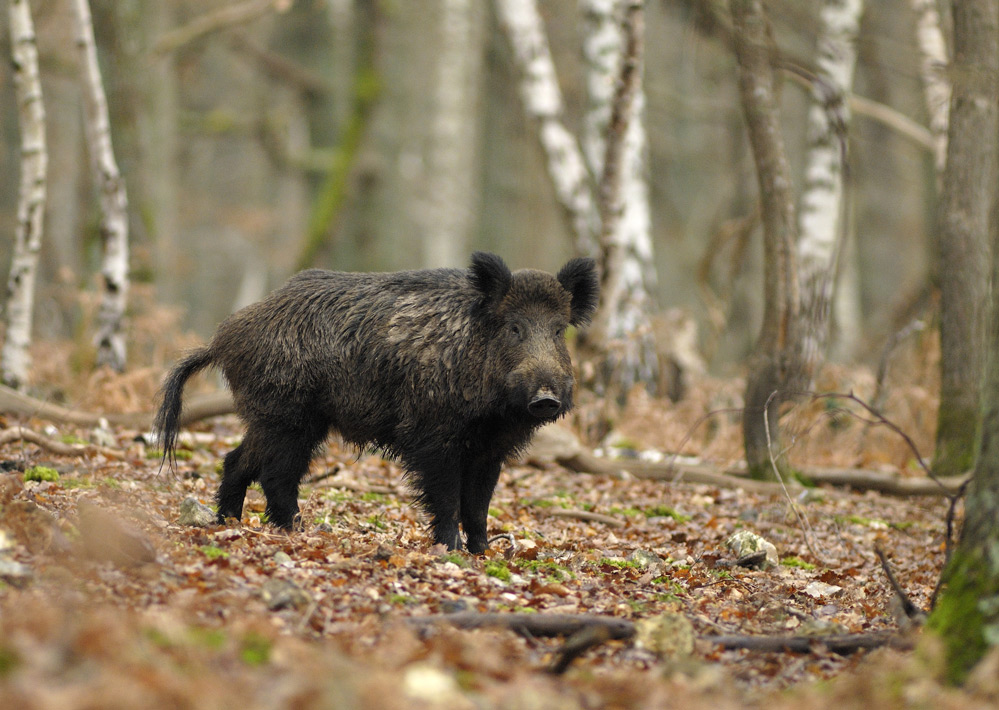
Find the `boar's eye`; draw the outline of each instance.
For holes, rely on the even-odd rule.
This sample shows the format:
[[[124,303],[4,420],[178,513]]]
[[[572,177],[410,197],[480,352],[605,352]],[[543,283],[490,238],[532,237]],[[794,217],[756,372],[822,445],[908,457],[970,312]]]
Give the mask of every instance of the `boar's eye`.
[[[511,323],[509,327],[509,331],[514,338],[519,341],[523,340],[523,328],[517,323]]]
[[[567,328],[563,325],[561,325],[556,327],[556,338],[561,339],[565,337]]]

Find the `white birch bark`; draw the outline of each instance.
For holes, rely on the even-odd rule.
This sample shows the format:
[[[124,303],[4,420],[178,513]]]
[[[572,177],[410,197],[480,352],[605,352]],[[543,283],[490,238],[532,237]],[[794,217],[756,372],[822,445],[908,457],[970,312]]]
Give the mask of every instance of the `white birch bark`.
[[[538,122],[540,141],[547,157],[549,175],[553,181],[557,196],[570,221],[574,235],[576,252],[582,254],[596,254],[596,238],[600,228],[599,216],[589,174],[578,142],[565,126],[563,101],[542,21],[535,0],[496,0],[497,14],[512,46],[514,57],[521,74],[520,90],[525,110],[529,117]]]
[[[474,225],[477,157],[476,113],[481,75],[482,40],[484,36],[482,8],[478,0],[440,0],[440,40],[437,58],[434,104],[428,158],[429,169],[425,186],[426,207],[422,235],[424,264],[431,267],[463,265],[466,259],[470,232]]]
[[[929,119],[929,126],[932,137],[936,172],[939,180],[946,163],[951,87],[947,74],[948,68],[947,48],[941,26],[941,21],[936,0],[910,0],[917,17],[916,37],[921,53],[921,70]]]
[[[11,38],[15,93],[18,107],[21,142],[21,170],[18,207],[11,267],[7,287],[7,315],[5,338],[0,358],[0,374],[4,383],[13,387],[21,387],[26,383],[30,366],[29,346],[31,341],[35,284],[38,256],[41,244],[46,197],[47,149],[45,134],[45,113],[39,74],[36,39],[28,0],[9,0],[9,26]]]
[[[856,59],[856,39],[863,7],[863,0],[826,0],[820,12],[814,99],[808,114],[806,164],[799,213],[799,233],[798,244],[803,320],[802,351],[806,373],[811,376],[824,355],[829,331],[829,315],[838,260],[845,233],[842,225],[847,129],[850,117],[846,95],[852,86]]]
[[[584,19],[584,55],[587,66],[588,100],[584,144],[592,173],[600,177],[602,229],[600,243],[602,267],[602,303],[595,326],[607,356],[603,385],[622,399],[636,383],[643,383],[654,392],[658,381],[658,363],[650,317],[652,308],[650,294],[655,287],[646,166],[646,138],[644,125],[643,56],[643,5],[639,0],[584,0],[582,7]]]
[[[99,192],[101,218],[100,233],[102,244],[102,267],[103,291],[97,319],[97,331],[94,339],[97,346],[97,364],[108,366],[117,371],[123,371],[126,363],[126,345],[123,330],[128,288],[128,223],[126,190],[113,153],[107,103],[97,56],[89,0],[74,0],[73,4],[77,22],[77,43],[81,57],[86,133],[94,179]]]

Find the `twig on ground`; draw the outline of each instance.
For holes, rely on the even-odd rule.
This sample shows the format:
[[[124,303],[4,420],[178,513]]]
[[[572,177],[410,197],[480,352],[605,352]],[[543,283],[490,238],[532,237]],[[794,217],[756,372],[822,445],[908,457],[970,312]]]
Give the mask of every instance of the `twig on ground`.
[[[462,629],[475,629],[491,627],[507,628],[519,634],[540,637],[571,636],[586,628],[601,627],[607,628],[608,640],[622,640],[630,638],[635,635],[635,627],[630,620],[615,617],[586,614],[506,613],[459,612],[452,614],[410,617],[405,620],[408,625],[418,628],[425,628],[443,625],[449,625]]]
[[[844,655],[860,650],[877,648],[887,646],[899,650],[911,650],[916,645],[913,639],[894,633],[880,633],[804,636],[747,636],[737,635],[715,636],[711,635],[698,637],[703,641],[720,645],[726,649],[743,649],[770,652],[785,652],[810,653],[817,647],[823,647],[837,654]]]
[[[875,543],[874,550],[880,561],[881,565],[890,585],[901,603],[902,609],[908,619],[915,621],[926,615],[911,600],[896,578],[892,570],[889,562],[883,549],[879,543]]]
[[[808,520],[795,503],[786,486],[774,456],[768,416],[769,407],[777,394],[776,390],[769,395],[764,407],[763,414],[764,427],[766,438],[768,455],[772,469],[791,508],[801,525],[805,543],[810,552],[818,559],[823,559],[812,546],[812,530]]]
[[[119,450],[93,444],[70,444],[55,440],[25,427],[15,426],[0,431],[0,445],[22,440],[39,446],[53,453],[64,456],[78,456],[92,454],[100,454],[106,457],[119,460],[125,458],[125,453]]]
[[[603,524],[612,527],[622,527],[626,524],[618,519],[611,516],[584,510],[555,508],[543,508],[547,513],[554,517],[573,519],[588,522],[594,522]]]
[[[561,675],[566,671],[574,660],[584,654],[587,650],[602,644],[611,639],[611,633],[607,626],[589,626],[581,629],[569,637],[558,652],[556,659],[549,668],[549,672],[555,675]]]

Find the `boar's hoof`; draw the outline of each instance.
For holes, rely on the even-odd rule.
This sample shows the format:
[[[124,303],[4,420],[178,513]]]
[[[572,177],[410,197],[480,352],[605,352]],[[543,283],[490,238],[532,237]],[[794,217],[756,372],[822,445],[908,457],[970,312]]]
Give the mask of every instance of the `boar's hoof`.
[[[480,554],[485,552],[489,547],[488,543],[486,539],[474,539],[470,538],[467,542],[467,552],[474,554]]]
[[[549,393],[540,393],[532,399],[528,405],[528,412],[539,419],[549,419],[553,418],[559,413],[561,406],[561,402]]]

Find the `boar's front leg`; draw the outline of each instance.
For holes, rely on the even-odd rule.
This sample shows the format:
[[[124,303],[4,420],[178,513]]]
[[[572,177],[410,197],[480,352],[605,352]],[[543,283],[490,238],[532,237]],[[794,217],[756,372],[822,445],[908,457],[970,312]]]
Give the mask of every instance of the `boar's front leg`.
[[[418,466],[412,467],[416,474],[420,502],[429,516],[432,535],[435,544],[443,544],[450,550],[459,550],[463,548],[459,530],[460,482],[460,467],[448,457],[435,456],[429,461],[420,461]]]
[[[487,521],[489,504],[500,474],[501,462],[490,457],[477,457],[469,461],[461,481],[461,521],[467,540],[467,548],[469,552],[477,554],[488,550]]]

